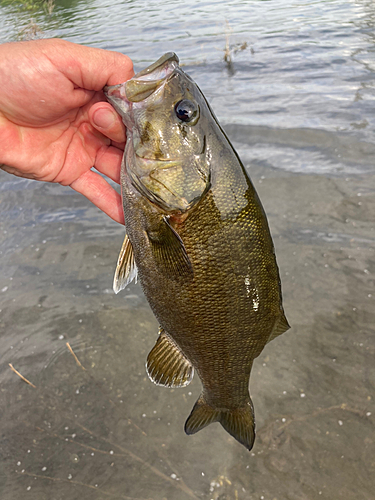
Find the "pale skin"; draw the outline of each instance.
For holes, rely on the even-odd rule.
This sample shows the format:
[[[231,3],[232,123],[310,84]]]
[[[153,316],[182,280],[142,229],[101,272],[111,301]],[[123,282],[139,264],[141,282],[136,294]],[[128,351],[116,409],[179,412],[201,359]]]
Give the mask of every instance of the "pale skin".
[[[9,173],[22,177],[61,184],[72,188],[85,196],[114,220],[123,224],[124,219],[120,195],[98,172],[119,183],[121,161],[126,137],[126,131],[120,117],[105,99],[102,89],[106,85],[115,85],[126,81],[133,76],[133,65],[128,57],[120,53],[87,47],[58,39],[9,43],[0,45],[0,167]]]

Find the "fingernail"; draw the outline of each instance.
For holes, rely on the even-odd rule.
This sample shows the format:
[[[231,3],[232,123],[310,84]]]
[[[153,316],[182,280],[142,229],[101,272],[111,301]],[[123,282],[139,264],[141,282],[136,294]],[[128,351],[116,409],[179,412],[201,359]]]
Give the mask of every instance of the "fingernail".
[[[107,129],[111,127],[115,122],[116,118],[116,115],[111,111],[107,109],[101,108],[96,111],[93,116],[93,121],[95,125],[103,129]]]

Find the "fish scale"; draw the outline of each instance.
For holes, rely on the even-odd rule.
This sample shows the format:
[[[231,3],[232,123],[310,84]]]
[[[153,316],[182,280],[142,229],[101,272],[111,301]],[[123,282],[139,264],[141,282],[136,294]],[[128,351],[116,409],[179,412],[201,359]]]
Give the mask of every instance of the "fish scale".
[[[213,422],[220,422],[224,429],[248,449],[252,448],[255,437],[254,408],[249,393],[249,379],[253,362],[268,342],[289,328],[282,306],[281,285],[272,241],[264,211],[254,188],[241,162],[200,90],[181,69],[176,54],[168,54],[126,83],[105,89],[108,98],[122,116],[128,129],[121,178],[126,234],[115,275],[114,288],[117,293],[134,277],[136,270],[146,297],[161,327],[156,344],[148,356],[146,367],[150,378],[157,384],[172,387],[187,386],[196,371],[202,383],[202,393],[185,424],[185,432],[193,434]]]

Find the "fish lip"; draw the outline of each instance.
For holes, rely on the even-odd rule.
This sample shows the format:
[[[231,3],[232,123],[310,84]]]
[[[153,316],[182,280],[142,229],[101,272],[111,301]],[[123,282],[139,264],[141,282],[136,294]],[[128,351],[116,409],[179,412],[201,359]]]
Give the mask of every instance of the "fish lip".
[[[179,158],[149,158],[146,156],[142,156],[135,152],[134,153],[137,158],[141,158],[141,160],[160,161],[179,161]]]
[[[168,52],[161,57],[155,62],[135,75],[133,78],[121,84],[112,86],[105,86],[103,90],[106,96],[111,103],[122,101],[124,103],[123,106],[128,111],[130,107],[131,103],[135,103],[146,100],[150,96],[173,77],[176,70],[179,66],[179,60],[177,55],[172,52]]]
[[[177,55],[173,52],[168,52],[161,56],[158,60],[136,74],[132,79],[140,79],[138,78],[147,79],[153,73],[157,71],[163,71],[164,69],[168,72],[170,72],[169,68],[173,67],[173,68],[179,65],[179,59]],[[156,78],[150,78],[153,80]]]
[[[138,155],[135,151],[134,155],[135,153],[136,158],[140,159],[140,160],[156,162],[164,163],[167,162],[181,162],[181,159],[177,158],[173,158],[169,159],[165,158],[151,158]]]
[[[126,97],[125,88],[125,83],[112,86],[106,86],[102,89],[108,101],[123,118],[123,121],[128,114],[131,108],[131,104]]]
[[[124,83],[123,83],[111,86],[106,86],[102,89],[104,93],[108,99],[115,98],[126,99],[127,101],[126,97]]]
[[[184,160],[181,158],[153,158],[142,156],[141,156],[134,151],[134,154],[136,158],[142,161],[148,162],[159,163],[163,164],[164,163],[172,163],[179,164],[183,163]],[[206,153],[206,148],[204,148],[199,154],[195,154],[194,157],[201,157],[205,155]]]

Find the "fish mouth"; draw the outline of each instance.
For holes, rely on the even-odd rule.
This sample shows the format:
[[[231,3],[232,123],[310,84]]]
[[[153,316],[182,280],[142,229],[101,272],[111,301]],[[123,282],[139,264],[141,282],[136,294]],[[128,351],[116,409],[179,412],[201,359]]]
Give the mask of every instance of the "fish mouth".
[[[160,162],[160,164],[167,163],[172,163],[181,162],[181,158],[167,158],[159,157],[155,155],[154,156],[142,155],[139,154],[134,150],[135,157],[141,161],[150,162],[156,163],[156,164]]]
[[[176,54],[172,52],[168,52],[161,57],[155,62],[135,75],[134,77],[126,82],[119,85],[105,87],[104,92],[109,101],[117,109],[121,108],[123,113],[130,103],[136,103],[144,100],[152,94],[167,80],[171,77],[175,69],[179,67],[179,60]]]
[[[168,52],[162,56],[155,62],[135,75],[131,80],[135,80],[140,78],[144,78],[148,79],[155,80],[155,76],[163,79],[167,77],[171,73],[175,67],[179,65],[179,59],[177,55],[173,52]]]

